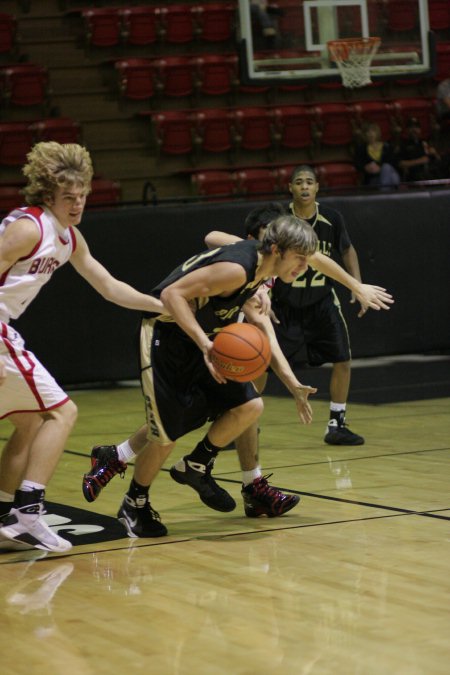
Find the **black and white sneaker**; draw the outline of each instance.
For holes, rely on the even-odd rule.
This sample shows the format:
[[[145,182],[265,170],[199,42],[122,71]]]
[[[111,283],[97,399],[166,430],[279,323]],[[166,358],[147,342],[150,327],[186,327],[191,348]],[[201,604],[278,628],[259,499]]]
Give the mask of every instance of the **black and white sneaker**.
[[[328,445],[353,446],[362,445],[366,442],[363,437],[351,431],[344,421],[341,423],[334,419],[330,419],[328,423],[324,440]]]
[[[17,508],[12,508],[8,515],[4,518],[0,531],[0,550],[15,550],[40,549],[45,551],[64,552],[68,551],[72,548],[72,544],[68,541],[59,536],[50,528],[42,517],[44,513],[44,509],[42,503]]]
[[[118,519],[125,528],[129,537],[136,538],[158,537],[167,535],[167,528],[161,523],[159,514],[151,506],[148,497],[140,497],[136,500],[132,499],[126,494],[117,515]]]
[[[196,491],[199,495],[202,502],[212,509],[222,512],[228,512],[233,511],[236,507],[236,503],[229,493],[219,486],[211,476],[211,472],[214,465],[214,458],[206,465],[193,462],[184,457],[175,465],[170,468],[170,476],[177,482],[181,484],[187,485]]]

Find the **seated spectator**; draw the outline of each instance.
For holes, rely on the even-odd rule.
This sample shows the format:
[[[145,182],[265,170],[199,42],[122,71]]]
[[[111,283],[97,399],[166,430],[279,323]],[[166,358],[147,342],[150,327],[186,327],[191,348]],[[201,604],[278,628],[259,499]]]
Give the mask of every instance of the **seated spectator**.
[[[363,177],[363,185],[386,187],[393,187],[398,186],[400,179],[399,175],[394,166],[394,154],[393,149],[389,143],[381,141],[381,133],[380,128],[376,123],[372,123],[367,126],[364,136],[364,141],[356,148],[355,159],[355,166],[361,173]]]
[[[438,121],[450,119],[450,77],[448,79],[441,81],[437,89],[436,96],[437,96],[436,103],[436,112]]]
[[[404,181],[414,181],[427,180],[440,177],[440,168],[439,170],[440,157],[436,149],[425,140],[421,138],[421,129],[419,120],[413,117],[408,120],[407,125],[407,137],[401,140],[396,153],[397,166],[398,166]]]
[[[259,35],[255,36],[255,42],[258,43],[262,37],[262,47],[269,48],[269,49],[275,47],[277,43],[278,32],[276,14],[268,4],[267,0],[251,0],[250,7],[252,23],[257,29],[259,31]]]

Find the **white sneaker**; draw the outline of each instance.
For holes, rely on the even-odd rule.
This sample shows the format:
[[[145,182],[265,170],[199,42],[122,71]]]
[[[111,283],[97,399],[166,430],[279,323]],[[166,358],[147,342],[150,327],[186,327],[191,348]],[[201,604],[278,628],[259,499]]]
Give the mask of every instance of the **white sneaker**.
[[[65,552],[72,548],[72,544],[68,541],[57,535],[46,523],[41,516],[43,512],[42,504],[20,509],[12,508],[8,516],[4,519],[2,527],[0,527],[0,549],[7,550],[41,549],[46,551]],[[30,513],[31,509],[36,509],[36,513]]]

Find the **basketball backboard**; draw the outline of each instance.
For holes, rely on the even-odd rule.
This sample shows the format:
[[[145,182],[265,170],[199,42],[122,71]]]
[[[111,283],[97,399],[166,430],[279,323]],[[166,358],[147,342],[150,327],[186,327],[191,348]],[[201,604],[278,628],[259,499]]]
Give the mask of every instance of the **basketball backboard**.
[[[404,77],[424,75],[432,71],[434,59],[433,37],[429,30],[427,0],[269,0],[269,17],[275,27],[275,35],[266,36],[256,15],[250,9],[250,0],[239,0],[239,8],[241,43],[240,53],[242,65],[241,72],[247,82],[258,84],[266,83],[275,84],[318,79],[338,79],[339,73],[329,53],[327,42],[338,39],[379,37],[381,42],[370,66],[370,78]]]

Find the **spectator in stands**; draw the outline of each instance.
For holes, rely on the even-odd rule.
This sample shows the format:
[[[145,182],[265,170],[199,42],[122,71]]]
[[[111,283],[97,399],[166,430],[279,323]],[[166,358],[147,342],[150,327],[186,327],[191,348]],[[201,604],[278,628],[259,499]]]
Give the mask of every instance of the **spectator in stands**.
[[[436,149],[421,137],[421,128],[419,120],[412,116],[407,122],[407,134],[405,138],[401,140],[396,152],[396,160],[403,180],[408,182],[426,180],[440,177],[440,156]]]
[[[276,9],[269,6],[267,0],[251,0],[250,7],[252,23],[260,32],[260,36],[255,36],[258,43],[258,37],[262,37],[262,46],[269,49],[275,47],[277,42],[278,32],[276,14],[273,10]]]
[[[361,173],[363,177],[363,185],[385,187],[393,187],[398,185],[400,181],[399,175],[394,166],[394,151],[390,143],[381,141],[381,130],[377,123],[370,123],[367,127],[364,134],[364,140],[361,144],[357,146],[355,156],[355,166]]]

